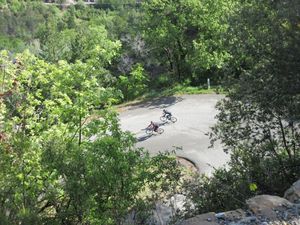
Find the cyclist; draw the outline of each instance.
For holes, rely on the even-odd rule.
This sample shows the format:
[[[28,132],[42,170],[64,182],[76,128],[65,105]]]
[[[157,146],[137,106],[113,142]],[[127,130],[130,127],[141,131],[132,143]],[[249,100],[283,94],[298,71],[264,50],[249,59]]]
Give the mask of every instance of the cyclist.
[[[163,116],[167,118],[168,119],[170,119],[172,115],[173,114],[165,109],[163,111]]]
[[[158,124],[153,122],[154,121],[151,121],[149,126],[146,128],[152,128],[156,133],[159,126]]]

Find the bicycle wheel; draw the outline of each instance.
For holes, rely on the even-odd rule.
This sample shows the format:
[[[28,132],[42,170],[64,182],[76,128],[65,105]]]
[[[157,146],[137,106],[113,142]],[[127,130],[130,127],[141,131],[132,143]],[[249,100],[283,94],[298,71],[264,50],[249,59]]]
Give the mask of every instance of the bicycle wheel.
[[[164,131],[164,129],[160,128],[158,128],[157,131],[157,133],[162,134]]]
[[[160,119],[163,123],[164,122],[168,119],[164,116],[161,116]]]
[[[145,133],[146,131],[146,134],[152,134],[153,133],[153,129],[146,129]]]
[[[177,118],[173,116],[172,116],[170,120],[174,123],[177,122]]]

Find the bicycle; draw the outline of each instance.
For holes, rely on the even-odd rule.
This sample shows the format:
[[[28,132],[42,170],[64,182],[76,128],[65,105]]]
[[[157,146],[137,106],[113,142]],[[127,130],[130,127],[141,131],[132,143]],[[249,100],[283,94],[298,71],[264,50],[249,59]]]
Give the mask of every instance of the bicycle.
[[[162,122],[166,122],[167,120],[173,122],[173,123],[177,122],[177,118],[173,116],[171,116],[167,114],[166,114],[162,116],[161,115],[160,119]]]
[[[153,134],[154,130],[154,128],[145,128],[145,130],[146,134],[150,134],[148,135]],[[164,131],[164,129],[159,127],[158,127],[156,132],[159,134],[162,134]]]

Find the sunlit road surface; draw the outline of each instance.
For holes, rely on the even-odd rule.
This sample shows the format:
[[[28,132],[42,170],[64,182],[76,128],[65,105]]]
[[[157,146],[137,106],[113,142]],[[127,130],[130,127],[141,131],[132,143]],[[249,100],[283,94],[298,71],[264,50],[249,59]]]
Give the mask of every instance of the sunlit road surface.
[[[215,94],[191,95],[175,96],[157,99],[125,107],[121,109],[120,118],[122,129],[132,132],[138,140],[137,146],[146,148],[152,154],[156,154],[161,151],[171,151],[177,149],[176,154],[185,158],[193,162],[197,167],[201,173],[210,174],[214,169],[219,167],[226,163],[229,159],[229,155],[225,154],[219,142],[209,149],[210,141],[207,133],[216,122],[215,116],[217,112],[214,105],[224,96]],[[164,134],[154,134],[150,136],[146,134],[144,129],[150,124],[150,121],[158,122],[164,130]],[[179,120],[175,123],[163,123],[160,119],[162,112],[166,108]]]

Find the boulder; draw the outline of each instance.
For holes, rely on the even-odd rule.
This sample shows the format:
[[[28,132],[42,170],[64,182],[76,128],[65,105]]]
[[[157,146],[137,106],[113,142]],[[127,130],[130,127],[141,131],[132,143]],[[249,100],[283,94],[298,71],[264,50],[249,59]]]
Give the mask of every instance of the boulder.
[[[179,225],[218,225],[217,220],[215,216],[215,213],[210,212],[210,213],[203,214],[199,215],[196,216],[186,220],[180,223]]]
[[[287,200],[283,198],[277,196],[265,195],[260,195],[254,197],[247,200],[246,203],[249,209],[256,215],[262,216],[272,220],[276,219],[278,213],[285,210],[285,209],[293,207],[293,204]]]
[[[241,219],[245,217],[246,217],[246,212],[241,209],[236,209],[238,210],[228,211],[224,213],[226,215],[224,216],[227,221],[236,221]]]
[[[236,223],[230,223],[233,225],[238,225],[253,224],[259,224],[258,222],[260,221],[254,216],[250,216],[248,217],[242,218],[241,220]]]
[[[294,183],[293,184],[284,194],[284,198],[285,198],[291,202],[297,203],[300,202],[300,180],[299,180]]]

